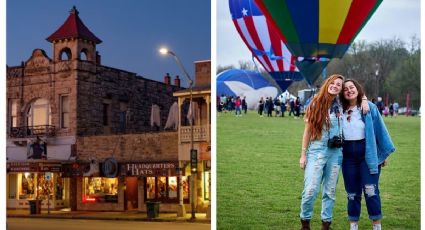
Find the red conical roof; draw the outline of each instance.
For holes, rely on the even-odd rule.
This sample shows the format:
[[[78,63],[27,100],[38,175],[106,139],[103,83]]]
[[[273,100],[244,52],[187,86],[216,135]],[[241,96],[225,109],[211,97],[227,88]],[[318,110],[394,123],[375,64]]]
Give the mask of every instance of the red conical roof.
[[[81,38],[89,40],[94,42],[97,44],[101,43],[102,41],[93,34],[84,24],[81,20],[78,15],[79,13],[76,8],[75,5],[70,12],[69,16],[62,26],[55,32],[46,39],[47,41],[52,42],[56,40],[58,40],[68,38]]]

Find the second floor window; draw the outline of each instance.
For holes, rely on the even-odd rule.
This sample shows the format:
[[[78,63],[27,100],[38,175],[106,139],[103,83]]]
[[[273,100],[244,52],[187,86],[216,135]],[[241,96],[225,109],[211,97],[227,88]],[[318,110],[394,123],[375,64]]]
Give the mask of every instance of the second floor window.
[[[18,100],[14,99],[12,99],[9,101],[9,105],[10,123],[10,127],[17,127],[17,121],[18,109],[17,111],[18,104]]]
[[[104,126],[108,126],[109,124],[109,109],[110,105],[107,103],[103,103],[103,124]]]
[[[61,128],[68,128],[69,126],[69,96],[67,95],[62,95],[61,98]]]
[[[32,103],[28,111],[27,116],[27,125],[30,126],[38,126],[51,125],[51,111],[49,101],[41,98],[42,99],[38,99]]]

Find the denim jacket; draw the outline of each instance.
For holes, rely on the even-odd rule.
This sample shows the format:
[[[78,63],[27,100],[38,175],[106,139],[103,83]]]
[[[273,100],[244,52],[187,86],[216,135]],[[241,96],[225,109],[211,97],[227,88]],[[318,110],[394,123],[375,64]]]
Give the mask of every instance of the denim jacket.
[[[376,105],[369,101],[368,103],[370,110],[366,115],[363,115],[363,119],[365,123],[365,130],[366,148],[365,159],[371,174],[378,174],[378,165],[382,164],[389,155],[395,151],[395,148],[386,127],[384,122],[380,114]]]

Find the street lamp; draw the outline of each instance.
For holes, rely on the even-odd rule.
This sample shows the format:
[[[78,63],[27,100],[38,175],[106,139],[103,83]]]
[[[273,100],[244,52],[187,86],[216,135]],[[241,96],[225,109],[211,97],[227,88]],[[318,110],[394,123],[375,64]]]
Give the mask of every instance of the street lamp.
[[[193,115],[194,117],[193,110],[193,81],[180,60],[176,54],[166,48],[160,48],[159,52],[164,55],[170,54],[174,57],[179,66],[183,71],[189,83],[190,95],[190,105],[189,107],[191,116],[190,123],[191,136],[190,139],[190,155],[191,163],[193,160],[194,157],[196,163],[197,159],[197,153],[194,148],[193,141],[194,143],[193,136]],[[195,219],[195,206],[196,198],[195,194],[196,170],[196,165],[194,169],[192,163],[191,171],[191,219]],[[180,179],[179,200],[179,204],[182,215],[184,215],[185,211],[183,202],[182,185],[182,168],[181,161],[179,161],[179,169],[180,167],[179,173]]]

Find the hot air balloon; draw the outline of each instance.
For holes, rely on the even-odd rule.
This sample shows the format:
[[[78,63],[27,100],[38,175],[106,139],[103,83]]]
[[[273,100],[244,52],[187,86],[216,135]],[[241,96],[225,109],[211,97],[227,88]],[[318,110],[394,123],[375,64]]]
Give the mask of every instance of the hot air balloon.
[[[352,42],[379,6],[382,0],[278,0],[255,0],[257,5],[275,30],[279,35],[293,55],[298,57],[296,65],[311,86],[332,58],[342,58]]]
[[[229,6],[234,24],[240,36],[253,55],[261,64],[264,68],[272,77],[283,91],[285,91],[293,81],[299,81],[303,79],[298,69],[295,64],[296,58],[292,55],[283,42],[279,37],[278,33],[270,26],[265,17],[258,8],[253,0],[229,0]]]
[[[272,82],[263,77],[260,73],[252,71],[235,69],[231,69],[222,72],[217,75],[216,84],[217,89],[216,91],[218,96],[224,95],[229,96],[235,96],[246,97],[246,101],[249,109],[255,109],[260,98],[261,97],[271,97],[275,98],[278,94],[278,88],[274,86]]]

